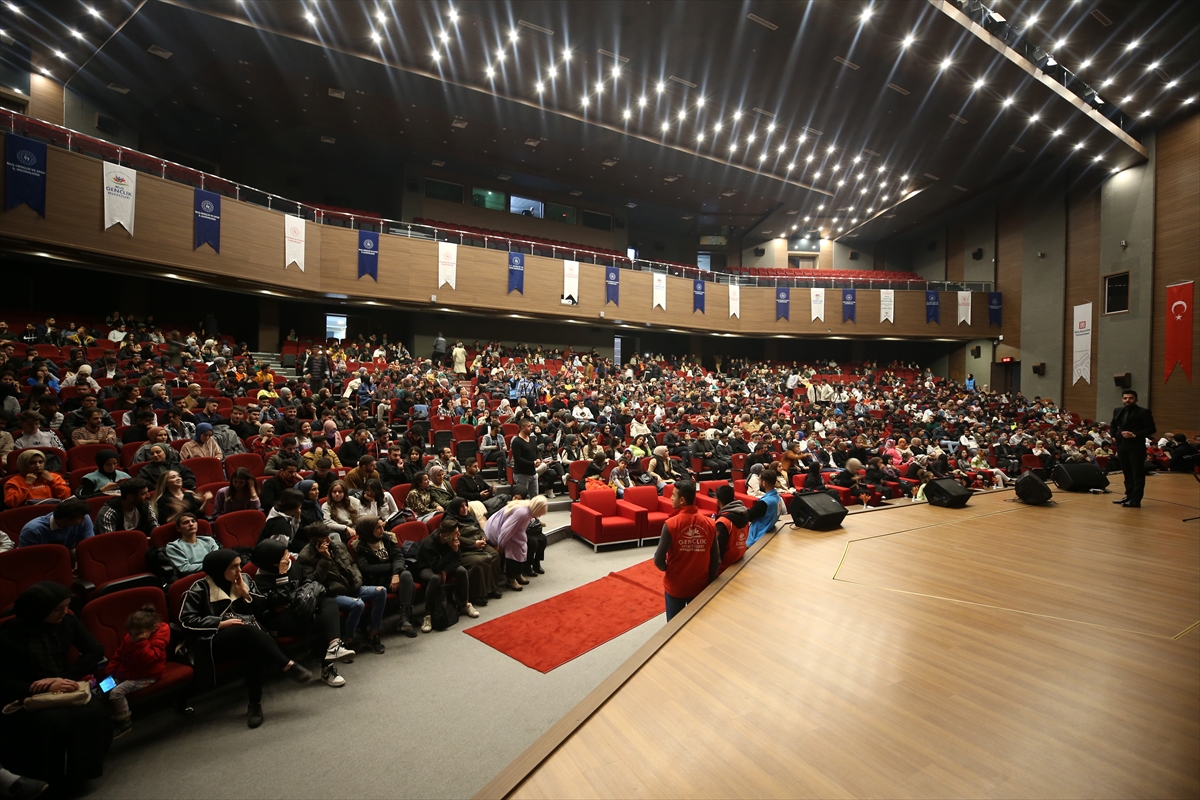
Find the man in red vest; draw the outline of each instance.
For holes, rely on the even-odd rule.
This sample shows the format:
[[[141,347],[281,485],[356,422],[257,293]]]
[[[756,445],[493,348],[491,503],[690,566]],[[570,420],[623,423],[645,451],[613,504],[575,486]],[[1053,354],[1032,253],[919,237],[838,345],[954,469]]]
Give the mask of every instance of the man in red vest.
[[[718,549],[721,554],[719,573],[723,572],[728,566],[741,560],[747,548],[747,538],[749,530],[749,524],[747,512],[742,502],[736,499],[733,487],[727,484],[716,488],[716,498],[720,508],[716,516],[716,528]]]
[[[721,558],[716,543],[716,529],[713,521],[700,514],[695,506],[696,483],[682,480],[674,485],[672,504],[677,513],[666,521],[654,557],[655,564],[664,574],[666,614],[668,622],[678,613],[717,576]]]

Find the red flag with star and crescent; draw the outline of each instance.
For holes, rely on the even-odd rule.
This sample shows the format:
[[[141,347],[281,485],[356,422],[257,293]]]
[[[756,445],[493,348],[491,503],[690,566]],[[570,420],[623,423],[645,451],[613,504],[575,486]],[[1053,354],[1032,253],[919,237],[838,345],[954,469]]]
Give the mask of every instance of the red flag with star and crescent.
[[[1166,287],[1165,363],[1164,383],[1168,380],[1176,365],[1182,363],[1184,372],[1189,382],[1192,378],[1191,371],[1193,352],[1193,315],[1194,281],[1188,281]]]

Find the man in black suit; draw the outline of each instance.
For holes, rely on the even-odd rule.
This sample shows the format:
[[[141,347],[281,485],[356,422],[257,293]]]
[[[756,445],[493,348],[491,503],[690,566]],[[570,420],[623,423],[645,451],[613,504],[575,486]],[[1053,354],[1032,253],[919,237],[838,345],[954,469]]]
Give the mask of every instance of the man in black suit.
[[[1116,454],[1124,475],[1126,497],[1113,503],[1136,509],[1141,506],[1145,483],[1146,439],[1155,432],[1155,424],[1150,411],[1137,405],[1138,393],[1128,388],[1122,395],[1123,406],[1115,409],[1110,431],[1116,442]]]

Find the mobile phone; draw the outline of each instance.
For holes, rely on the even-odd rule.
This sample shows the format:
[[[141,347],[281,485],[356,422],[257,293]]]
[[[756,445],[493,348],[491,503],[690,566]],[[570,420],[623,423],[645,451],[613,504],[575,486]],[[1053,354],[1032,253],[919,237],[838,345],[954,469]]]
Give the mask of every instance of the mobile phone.
[[[111,675],[99,682],[98,687],[102,693],[107,693],[116,687],[116,681]]]

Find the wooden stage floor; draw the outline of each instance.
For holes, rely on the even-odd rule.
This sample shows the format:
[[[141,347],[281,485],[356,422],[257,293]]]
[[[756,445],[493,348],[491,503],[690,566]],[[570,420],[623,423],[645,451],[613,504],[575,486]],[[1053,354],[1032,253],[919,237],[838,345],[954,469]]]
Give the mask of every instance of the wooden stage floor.
[[[1143,509],[1130,511],[1110,504],[1121,495],[1055,494],[1056,506],[1032,507],[1009,501],[1011,491],[974,497],[966,509],[950,510],[921,505],[848,516],[845,529],[821,534],[784,528],[543,761],[528,755],[512,797],[529,798],[602,797],[1198,797],[1200,786],[1200,522],[1181,522],[1200,513],[1200,487],[1189,474],[1150,477]]]

